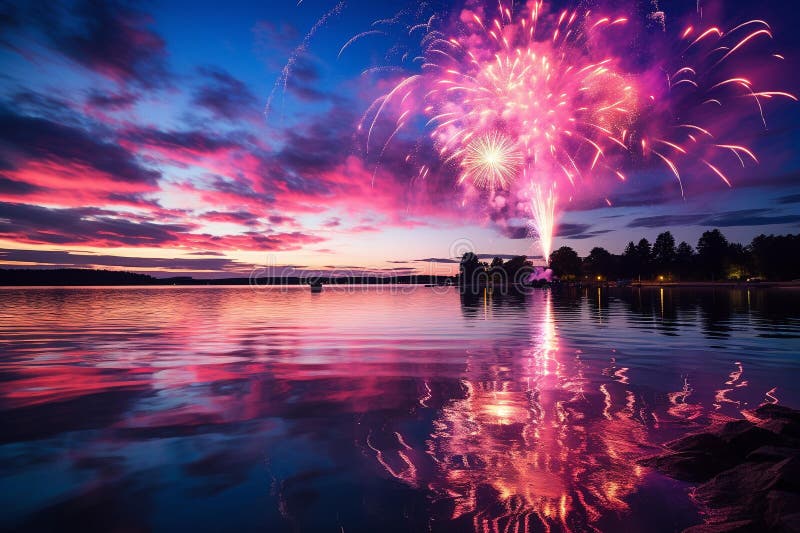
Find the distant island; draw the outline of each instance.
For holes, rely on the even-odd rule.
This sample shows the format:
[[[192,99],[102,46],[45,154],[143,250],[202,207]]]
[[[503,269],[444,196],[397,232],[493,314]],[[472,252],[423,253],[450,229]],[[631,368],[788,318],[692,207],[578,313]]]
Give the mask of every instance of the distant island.
[[[134,286],[145,285],[159,286],[170,285],[246,285],[263,286],[278,285],[307,285],[311,283],[321,283],[327,285],[368,284],[425,284],[440,285],[453,284],[456,280],[456,276],[414,275],[401,275],[325,276],[316,275],[302,276],[268,276],[253,278],[245,277],[206,279],[199,279],[186,276],[159,278],[144,274],[122,271],[86,269],[73,269],[0,269],[0,286],[117,286],[130,285]]]

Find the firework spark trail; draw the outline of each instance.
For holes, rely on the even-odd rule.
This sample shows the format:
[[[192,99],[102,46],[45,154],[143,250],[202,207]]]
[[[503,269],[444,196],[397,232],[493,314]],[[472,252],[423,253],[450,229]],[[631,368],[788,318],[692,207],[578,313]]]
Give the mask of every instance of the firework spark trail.
[[[539,239],[540,245],[544,258],[548,258],[552,250],[552,240],[554,232],[556,199],[555,184],[546,189],[541,183],[534,183],[533,188],[531,202],[531,209],[533,217],[533,227]]]
[[[264,109],[264,113],[265,119],[268,119],[273,107],[273,100],[280,89],[281,95],[285,94],[289,78],[291,77],[292,71],[297,61],[307,50],[309,45],[316,34],[331,18],[340,15],[346,4],[345,0],[341,0],[330,10],[326,13],[313,25],[311,29],[306,35],[300,45],[294,49],[282,70],[271,91]],[[297,3],[297,6],[301,6],[302,0]]]

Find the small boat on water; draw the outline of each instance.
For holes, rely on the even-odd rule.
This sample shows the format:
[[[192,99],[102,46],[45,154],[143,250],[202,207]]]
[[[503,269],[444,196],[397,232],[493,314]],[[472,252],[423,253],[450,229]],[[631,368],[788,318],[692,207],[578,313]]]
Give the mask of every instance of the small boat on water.
[[[312,293],[322,292],[323,285],[321,281],[312,281],[308,283],[310,284],[309,285]]]

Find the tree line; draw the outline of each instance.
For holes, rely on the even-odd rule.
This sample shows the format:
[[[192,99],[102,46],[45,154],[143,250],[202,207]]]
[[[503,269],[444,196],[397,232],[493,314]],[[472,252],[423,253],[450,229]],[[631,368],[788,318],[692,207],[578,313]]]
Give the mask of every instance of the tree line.
[[[668,231],[659,234],[652,244],[644,237],[637,243],[629,242],[621,255],[614,254],[601,247],[594,247],[587,256],[582,258],[570,247],[564,246],[552,252],[549,258],[549,264],[554,273],[565,280],[589,279],[602,280],[630,279],[675,281],[706,280],[710,281],[759,279],[784,281],[800,278],[800,235],[758,235],[747,245],[729,242],[720,230],[715,229],[702,233],[695,248],[685,242],[676,243],[673,235]]]

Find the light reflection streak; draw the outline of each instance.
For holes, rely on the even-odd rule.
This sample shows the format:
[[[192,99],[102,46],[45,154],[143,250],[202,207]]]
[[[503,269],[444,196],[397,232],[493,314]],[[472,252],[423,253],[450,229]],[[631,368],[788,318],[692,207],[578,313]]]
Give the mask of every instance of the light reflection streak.
[[[426,484],[433,494],[452,502],[452,520],[470,517],[474,531],[597,530],[594,524],[606,511],[624,511],[628,508],[625,498],[634,491],[645,472],[635,464],[635,455],[646,440],[645,428],[641,419],[636,418],[636,395],[626,388],[630,380],[625,367],[608,372],[607,382],[600,385],[596,392],[587,391],[580,354],[569,358],[560,351],[551,293],[541,294],[541,310],[532,332],[531,348],[511,365],[490,363],[488,367],[471,367],[462,381],[463,397],[444,404],[425,445],[425,452],[432,461],[434,470]],[[416,486],[424,483],[419,477],[410,480],[411,468],[398,468],[402,450],[397,450],[398,459],[390,465],[382,452],[368,443],[389,475]],[[591,415],[602,404],[603,418]]]

